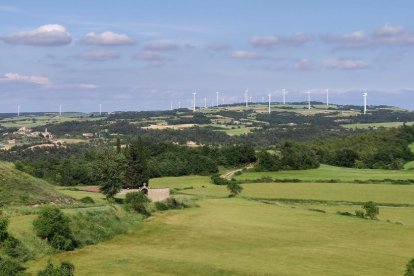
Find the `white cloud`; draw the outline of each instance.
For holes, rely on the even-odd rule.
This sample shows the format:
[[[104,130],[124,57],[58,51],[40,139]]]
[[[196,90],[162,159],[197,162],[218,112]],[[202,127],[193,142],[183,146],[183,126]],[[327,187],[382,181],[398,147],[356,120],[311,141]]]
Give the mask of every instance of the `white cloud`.
[[[139,53],[134,56],[134,59],[146,61],[162,61],[166,60],[166,58],[157,52],[148,51],[144,51]]]
[[[270,47],[274,46],[280,42],[280,39],[276,36],[255,36],[251,38],[250,38],[249,42],[255,47]]]
[[[92,51],[83,53],[76,56],[77,58],[88,61],[105,61],[109,60],[116,59],[120,58],[120,56],[117,52],[111,51],[105,51],[102,50],[98,51]]]
[[[3,81],[16,82],[22,82],[35,84],[44,86],[49,85],[50,85],[50,82],[48,78],[47,77],[39,76],[33,76],[21,75],[17,73],[6,73],[2,79]]]
[[[296,63],[295,67],[300,70],[312,70],[316,68],[316,65],[315,67],[314,63],[307,59],[301,59]]]
[[[155,42],[148,44],[145,48],[145,50],[152,51],[170,51],[177,50],[181,47],[176,43],[167,41],[157,41],[159,42]]]
[[[104,31],[106,32],[98,33],[92,32],[87,34],[81,41],[82,43],[92,45],[101,45],[105,46],[122,45],[129,45],[134,43],[134,41],[129,37],[125,34],[120,34],[114,33],[110,31]]]
[[[363,69],[369,66],[363,60],[357,59],[326,59],[323,64],[325,68],[331,69],[350,70],[354,70]]]
[[[5,42],[11,44],[31,45],[36,46],[58,46],[65,45],[71,43],[71,36],[64,26],[56,24],[51,24],[47,25],[44,25],[36,29],[17,33],[8,35],[0,38]]]
[[[0,78],[0,81],[6,82],[23,83],[38,85],[42,87],[58,89],[68,88],[72,88],[89,89],[97,88],[98,86],[94,84],[82,83],[54,83],[50,81],[47,77],[41,76],[35,76],[23,75],[16,73],[7,73],[2,77],[4,78]]]
[[[258,59],[262,58],[261,56],[254,52],[239,50],[235,50],[237,51],[233,51],[230,55],[230,58],[242,60],[247,59]]]

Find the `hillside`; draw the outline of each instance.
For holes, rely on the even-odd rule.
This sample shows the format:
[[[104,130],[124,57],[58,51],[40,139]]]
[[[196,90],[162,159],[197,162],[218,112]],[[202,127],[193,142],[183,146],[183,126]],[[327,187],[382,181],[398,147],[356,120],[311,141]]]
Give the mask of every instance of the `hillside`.
[[[49,203],[53,202],[56,203],[68,203],[72,201],[71,198],[56,191],[53,186],[45,181],[35,178],[27,174],[14,169],[12,164],[0,162],[0,205],[29,205]]]

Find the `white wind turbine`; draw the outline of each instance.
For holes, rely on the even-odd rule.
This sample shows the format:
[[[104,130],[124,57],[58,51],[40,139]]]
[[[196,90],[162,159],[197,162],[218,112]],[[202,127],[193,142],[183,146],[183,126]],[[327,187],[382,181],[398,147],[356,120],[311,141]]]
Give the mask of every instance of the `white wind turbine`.
[[[246,89],[245,92],[245,106],[248,107],[248,89]]]
[[[308,110],[312,109],[311,108],[311,91],[309,91],[305,93],[309,94],[308,95]]]
[[[217,90],[216,95],[216,107],[220,106],[219,105],[219,93]]]
[[[271,111],[271,95],[269,92],[268,97],[268,112],[270,115]]]
[[[326,106],[329,107],[329,89],[326,89]]]
[[[283,105],[287,104],[286,103],[286,93],[287,93],[285,88],[284,90],[283,88]]]
[[[17,117],[20,117],[20,105],[18,105],[17,108]]]
[[[193,92],[193,112],[195,112],[196,108],[196,102],[195,98],[196,96],[196,92]]]
[[[365,116],[367,112],[367,99],[368,93],[364,92],[363,94],[364,100],[364,112],[363,110]]]

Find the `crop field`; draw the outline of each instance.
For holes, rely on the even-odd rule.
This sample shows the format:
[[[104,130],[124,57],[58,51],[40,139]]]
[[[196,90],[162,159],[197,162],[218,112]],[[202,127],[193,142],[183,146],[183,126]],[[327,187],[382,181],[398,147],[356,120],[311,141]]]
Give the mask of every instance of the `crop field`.
[[[71,121],[82,121],[101,120],[101,117],[88,117],[75,116],[67,117],[63,115],[62,117],[56,116],[38,116],[34,117],[24,116],[4,119],[0,121],[0,125],[4,127],[13,128],[13,127],[17,128],[26,127],[31,128],[41,126],[48,124],[54,124]]]
[[[280,180],[289,179],[297,179],[303,181],[309,181],[313,182],[335,180],[345,182],[352,182],[356,180],[366,181],[371,180],[383,180],[387,179],[396,180],[401,180],[414,179],[414,171],[385,170],[375,169],[363,169],[345,168],[326,165],[322,165],[317,169],[313,169],[296,171],[294,170],[270,172],[259,172],[249,171],[245,172],[241,175],[234,177],[239,180],[252,180],[259,179],[263,177],[269,177]]]
[[[405,224],[384,221],[381,215],[379,221],[372,221],[338,215],[330,209],[325,213],[309,211],[309,206],[274,205],[240,199],[223,198],[199,200],[200,207],[179,211],[170,211],[156,215],[127,234],[116,237],[112,240],[71,252],[54,255],[52,260],[69,260],[75,264],[77,275],[172,275],[303,275],[305,268],[308,275],[402,275],[406,263],[412,256],[412,248],[414,247],[412,209],[401,211],[390,209],[384,212],[384,217],[391,219],[408,220]],[[28,262],[29,272],[34,272],[45,265],[49,256],[36,261]],[[338,210],[343,207],[335,206]]]

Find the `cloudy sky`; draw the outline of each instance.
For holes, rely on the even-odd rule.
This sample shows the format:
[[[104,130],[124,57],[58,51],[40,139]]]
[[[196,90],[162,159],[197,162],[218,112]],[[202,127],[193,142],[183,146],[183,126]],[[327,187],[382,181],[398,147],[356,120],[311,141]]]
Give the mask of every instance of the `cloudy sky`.
[[[306,92],[311,91],[313,100],[325,100],[324,91],[329,88],[332,102],[355,104],[362,103],[362,90],[367,89],[370,104],[390,104],[414,109],[414,36],[413,1],[358,0],[340,1],[303,0],[277,1],[252,0],[168,1],[155,0],[137,1],[74,0],[70,1],[15,1],[0,1],[0,112],[14,112],[19,103],[24,111],[54,111],[61,104],[68,111],[97,111],[101,102],[105,111],[169,109],[172,102],[175,108],[180,100],[182,107],[191,106],[192,92],[197,91],[197,105],[203,106],[205,97],[210,105],[218,90],[225,103],[242,101],[246,87],[253,101],[259,101],[270,92],[273,100],[281,100],[283,87],[288,91],[287,99],[291,101],[307,100]]]

